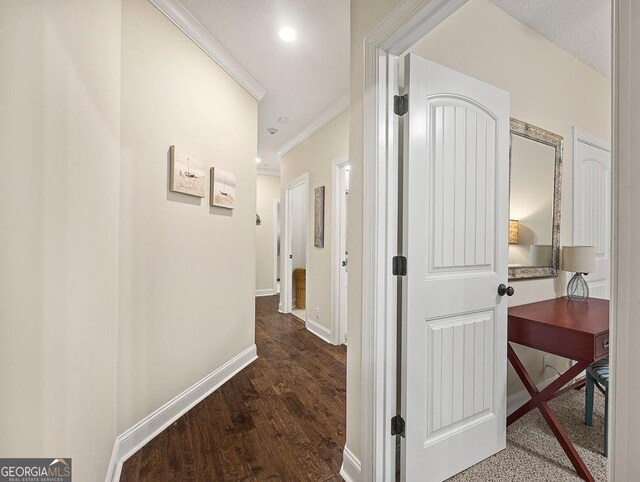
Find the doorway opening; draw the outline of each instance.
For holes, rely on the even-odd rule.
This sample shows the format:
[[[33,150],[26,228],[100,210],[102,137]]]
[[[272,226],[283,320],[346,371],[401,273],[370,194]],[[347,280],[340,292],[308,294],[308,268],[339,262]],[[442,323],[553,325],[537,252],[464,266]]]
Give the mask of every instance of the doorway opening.
[[[345,155],[333,161],[333,200],[332,213],[333,217],[332,264],[333,312],[333,344],[347,344],[347,301],[348,279],[348,240],[347,236],[348,216],[348,207],[350,164]]]
[[[397,181],[398,165],[404,161],[397,157],[403,143],[398,128],[398,118],[389,112],[395,108],[402,111],[402,99],[394,104],[392,96],[399,93],[397,75],[401,56],[438,25],[439,42],[433,42],[434,50],[421,55],[446,66],[445,57],[452,44],[443,39],[445,29],[440,27],[451,14],[468,2],[451,0],[436,2],[405,1],[365,41],[365,83],[369,94],[365,96],[364,171],[364,218],[374,221],[364,226],[363,322],[363,402],[365,415],[364,430],[363,476],[368,480],[380,477],[393,478],[395,465],[395,437],[387,433],[388,422],[402,409],[395,405],[395,390],[399,382],[395,375],[396,357],[395,322],[389,325],[401,303],[391,279],[391,258],[401,253],[407,255],[394,241],[401,224],[398,218],[398,187],[407,185]],[[529,112],[516,102],[516,111],[512,115],[532,119],[563,136],[566,150],[572,134],[553,120],[548,120]],[[491,75],[484,76],[478,71],[479,59],[475,57],[476,65],[466,72],[460,54],[451,68],[506,90],[494,67]],[[549,294],[537,299],[529,292],[531,302],[561,296],[566,284],[565,274],[548,285]],[[568,219],[563,226],[563,245],[579,245],[577,237],[571,238],[571,226]],[[454,209],[464,207],[464,203],[453,203],[453,215],[443,217],[443,225],[452,226],[462,219]],[[423,267],[419,263],[424,260],[434,266],[433,258],[412,256],[407,272]],[[571,199],[570,182],[566,182],[563,199]],[[517,295],[526,292],[520,286],[528,281],[518,281],[515,285]],[[405,423],[414,427],[423,420],[415,417]],[[583,123],[567,118],[565,124],[569,126]],[[569,89],[566,98],[576,97],[576,89]],[[462,109],[456,103],[453,119]],[[573,157],[565,155],[565,169]],[[598,129],[597,133],[602,136],[612,132]],[[459,399],[449,407],[455,413]],[[414,122],[415,126],[427,126],[426,117],[423,124]],[[611,330],[615,328],[615,319],[611,318]],[[443,324],[438,337],[448,327]],[[452,192],[465,192],[464,184],[460,189]],[[439,47],[447,46],[431,56]],[[463,295],[468,298],[470,293],[464,290]],[[425,182],[422,186],[426,189],[431,186]],[[507,224],[499,228],[506,232]],[[470,5],[482,3],[471,0]],[[382,358],[386,359],[385,363],[377,363]],[[465,40],[471,35],[467,29]],[[457,369],[461,366],[455,362],[453,366]],[[385,395],[379,394],[381,385]],[[462,147],[455,152],[466,152]],[[455,99],[453,104],[465,98]],[[464,126],[459,132],[467,132]],[[604,236],[610,237],[610,229]],[[455,171],[450,178],[456,179]],[[600,436],[597,443],[603,444]],[[456,14],[459,20],[463,14]],[[433,112],[439,112],[436,105]]]
[[[309,256],[307,239],[309,231],[308,222],[308,201],[309,177],[306,173],[285,187],[285,217],[284,236],[286,243],[284,252],[285,258],[285,264],[284,275],[282,279],[283,301],[283,312],[293,314],[306,323],[307,318],[306,307],[306,296],[307,288],[306,284],[308,263]]]
[[[281,290],[281,279],[280,275],[281,257],[281,214],[280,199],[276,198],[273,202],[274,230],[273,237],[274,235],[274,240],[273,244],[274,248],[273,259],[274,263],[273,270],[273,274],[274,278],[273,283],[275,290],[274,294],[280,294]]]

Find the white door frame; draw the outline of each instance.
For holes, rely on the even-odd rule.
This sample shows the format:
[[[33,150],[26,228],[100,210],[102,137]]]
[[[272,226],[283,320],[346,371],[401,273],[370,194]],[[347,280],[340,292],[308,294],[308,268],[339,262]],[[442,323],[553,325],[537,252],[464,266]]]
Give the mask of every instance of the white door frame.
[[[278,216],[281,212],[279,213],[280,198],[273,198],[273,269],[273,295],[278,294],[278,247],[279,225],[282,226],[282,219]]]
[[[306,260],[307,292],[309,292],[309,258],[310,254],[309,245],[309,182],[310,176],[308,172],[301,175],[288,183],[284,189],[284,207],[282,211],[283,230],[281,240],[284,247],[281,251],[282,264],[281,277],[280,312],[289,313],[291,309],[293,296],[291,279],[292,275],[292,262],[289,257],[291,250],[290,236],[291,222],[289,208],[291,189],[301,185],[305,185],[307,204],[307,225],[305,230],[306,234],[305,251]]]
[[[341,337],[341,333],[346,332],[346,326],[341,326],[341,322],[340,303],[342,295],[340,291],[340,266],[343,259],[343,253],[340,252],[341,219],[343,210],[347,207],[342,205],[341,181],[342,177],[342,168],[349,164],[348,154],[345,154],[340,156],[332,161],[332,207],[331,214],[332,218],[331,279],[331,291],[332,295],[331,300],[333,318],[332,323],[332,344],[339,345],[344,341]]]
[[[404,0],[365,38],[364,93],[363,210],[362,327],[362,452],[361,456],[362,480],[379,482],[395,479],[395,438],[390,435],[390,419],[396,413],[396,336],[397,304],[396,281],[391,272],[391,258],[397,254],[398,206],[398,132],[397,121],[393,113],[393,95],[398,93],[398,57],[464,4],[468,0]],[[614,0],[614,53],[618,52],[620,19],[617,14],[620,1],[629,6],[629,0]],[[610,461],[618,462],[613,452],[618,448],[612,436],[625,421],[610,424]],[[619,60],[614,54],[613,84],[614,88],[614,106],[621,105],[616,83]],[[622,320],[615,317],[615,303],[612,303],[611,330],[613,340]],[[612,261],[612,301],[616,299],[615,267],[617,254],[614,249]],[[612,396],[610,420],[615,422],[615,392],[612,388]],[[633,88],[624,89],[627,105],[634,92]],[[626,136],[623,140],[628,150],[634,136]],[[612,235],[615,239],[618,226],[613,215]],[[622,339],[612,343],[614,350],[623,343],[629,342]],[[632,68],[624,71],[629,79],[635,79]],[[630,63],[632,52],[627,48],[623,54]],[[614,161],[611,174],[616,177],[617,165]],[[612,387],[615,387],[616,374],[614,362]],[[617,191],[614,184],[612,191],[615,200]],[[625,25],[630,36],[631,26]],[[631,306],[632,300],[624,300]]]

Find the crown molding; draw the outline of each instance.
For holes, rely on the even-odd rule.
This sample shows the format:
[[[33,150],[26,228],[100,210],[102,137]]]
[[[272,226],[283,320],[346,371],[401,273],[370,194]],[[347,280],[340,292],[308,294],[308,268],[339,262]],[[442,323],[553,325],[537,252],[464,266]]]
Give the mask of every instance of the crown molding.
[[[280,177],[281,175],[280,171],[264,169],[257,169],[257,175],[265,175],[269,176]]]
[[[219,65],[259,102],[263,98],[267,91],[212,34],[179,0],[149,0],[156,7],[167,17],[213,60]]]
[[[316,132],[349,108],[349,94],[348,92],[339,99],[321,114],[318,118],[285,144],[278,150],[278,156],[282,157],[298,145],[307,139]]]

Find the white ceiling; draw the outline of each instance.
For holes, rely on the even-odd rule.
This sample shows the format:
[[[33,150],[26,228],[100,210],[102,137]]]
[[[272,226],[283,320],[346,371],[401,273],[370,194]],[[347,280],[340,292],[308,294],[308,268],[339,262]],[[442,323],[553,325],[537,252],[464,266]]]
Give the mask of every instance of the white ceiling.
[[[611,76],[611,0],[491,0],[495,5],[542,35],[561,48],[608,78]]]
[[[347,93],[349,89],[349,0],[181,0],[184,5],[267,91],[259,105],[258,153],[262,162],[259,169],[279,171],[278,151]],[[283,42],[277,34],[283,26],[291,26],[298,35],[294,42]],[[266,131],[270,127],[278,128],[278,133],[272,136]],[[278,122],[281,117],[289,118],[286,123]]]

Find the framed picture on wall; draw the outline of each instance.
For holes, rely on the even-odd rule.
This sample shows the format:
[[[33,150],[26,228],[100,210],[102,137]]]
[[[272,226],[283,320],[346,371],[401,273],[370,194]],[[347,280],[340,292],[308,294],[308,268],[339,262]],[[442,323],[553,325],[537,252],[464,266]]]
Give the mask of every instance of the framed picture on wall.
[[[325,193],[325,186],[320,186],[315,189],[314,204],[314,247],[319,248],[324,248],[324,215]]]
[[[176,192],[202,198],[205,198],[205,170],[203,161],[195,157],[177,150],[175,145],[170,146],[170,190]]]
[[[233,209],[235,204],[236,178],[234,174],[228,172],[213,166],[210,171],[211,176],[210,183],[210,205],[229,209]]]

